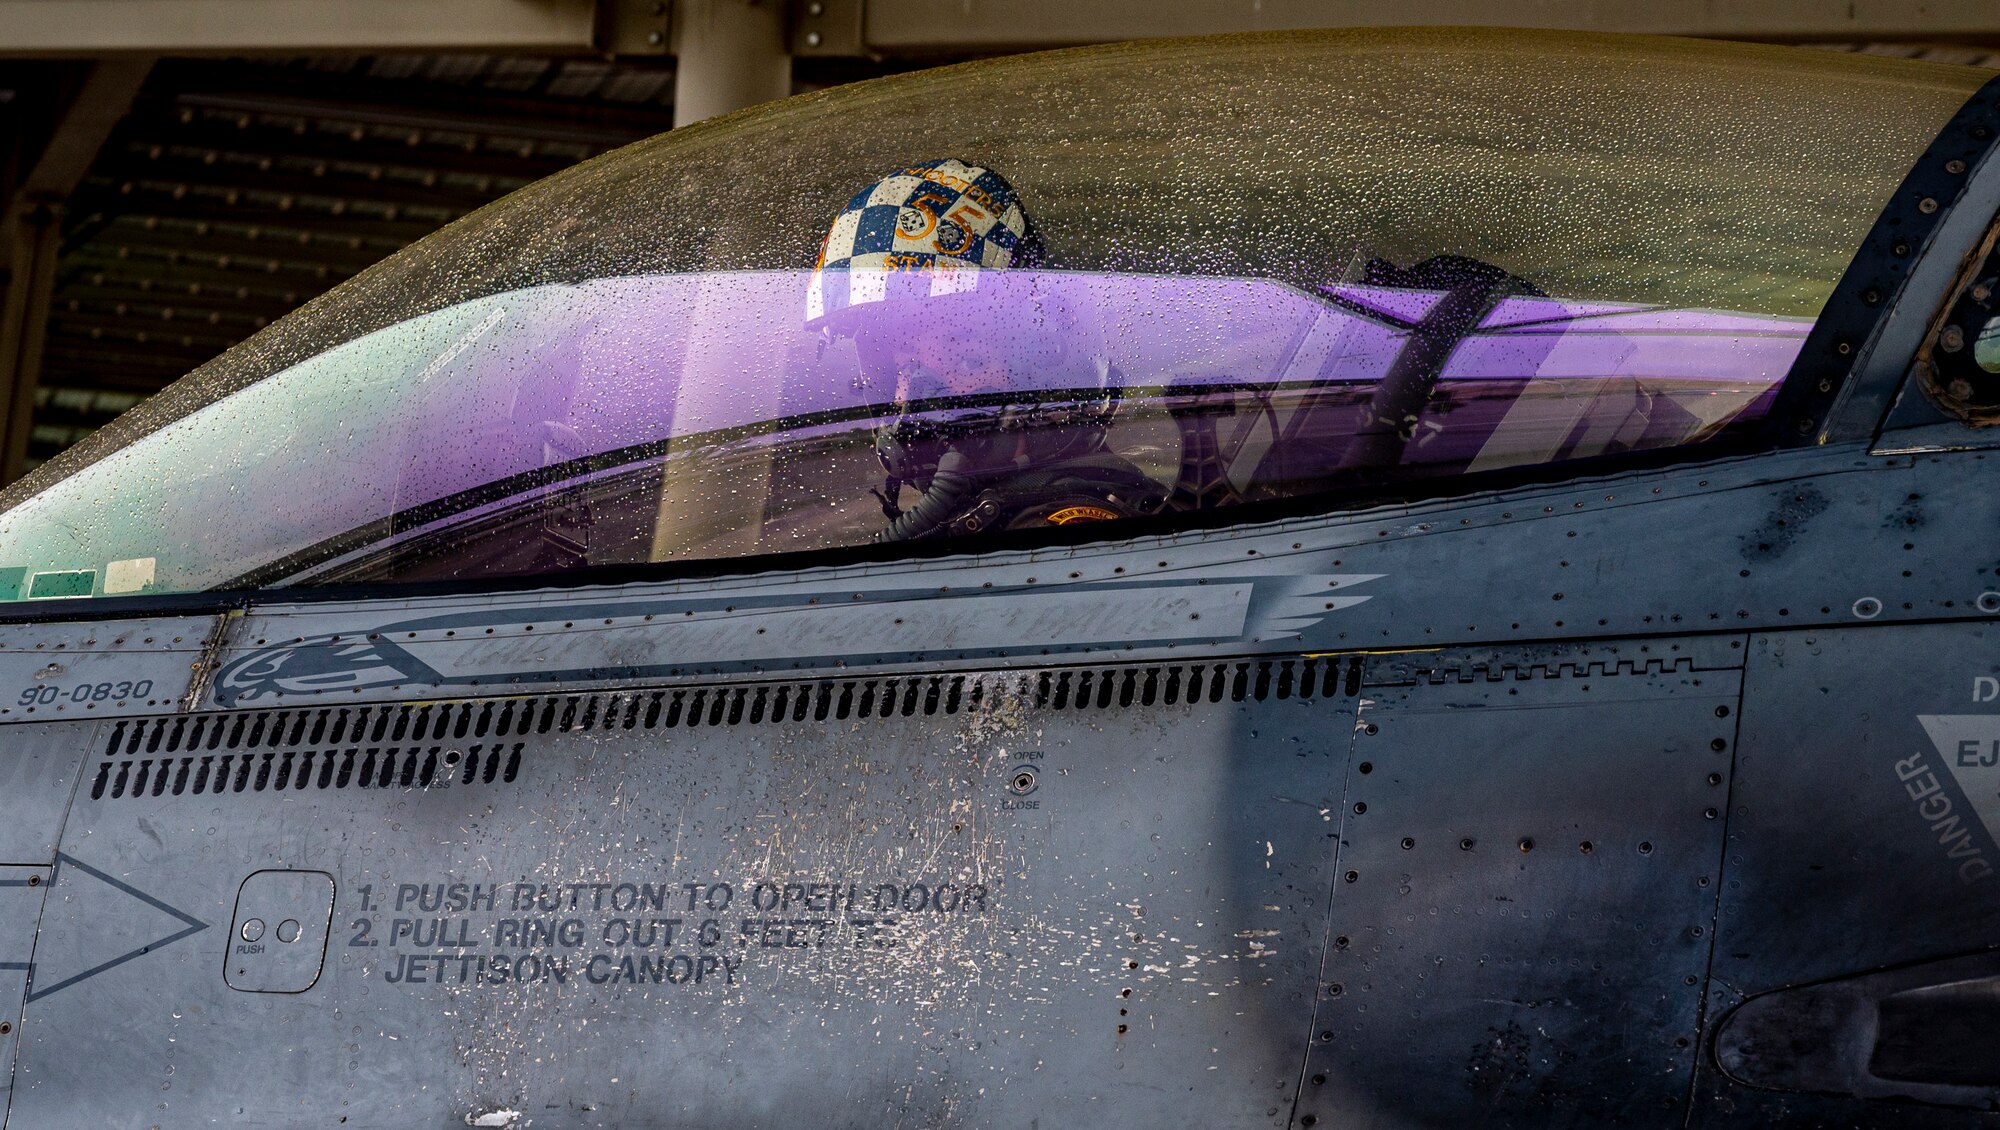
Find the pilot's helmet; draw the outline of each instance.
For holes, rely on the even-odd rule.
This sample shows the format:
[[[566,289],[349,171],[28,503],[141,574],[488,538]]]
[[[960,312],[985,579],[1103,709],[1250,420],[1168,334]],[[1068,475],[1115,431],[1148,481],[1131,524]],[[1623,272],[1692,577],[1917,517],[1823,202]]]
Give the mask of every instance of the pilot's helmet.
[[[865,378],[880,401],[904,398],[892,385],[987,385],[970,372],[982,360],[1008,359],[1028,345],[1016,311],[1000,296],[979,287],[985,272],[1038,266],[1042,244],[1013,186],[999,172],[952,158],[905,165],[857,192],[830,225],[805,295],[806,324],[829,337],[854,341]]]
[[[806,326],[855,343],[866,395],[893,414],[876,436],[877,453],[892,474],[918,482],[926,479],[946,443],[993,431],[1004,410],[992,405],[971,406],[963,398],[1005,392],[1038,345],[1047,351],[1046,333],[1023,327],[1021,313],[979,286],[983,272],[1036,266],[1042,246],[1013,186],[999,172],[952,157],[903,166],[857,192],[831,224],[808,284],[805,306]],[[925,409],[949,398],[960,406],[941,412]]]
[[[856,192],[830,227],[808,285],[806,324],[850,334],[866,326],[875,305],[940,297],[974,287],[978,270],[1036,266],[1041,245],[1012,185],[999,172],[951,158],[907,165]]]

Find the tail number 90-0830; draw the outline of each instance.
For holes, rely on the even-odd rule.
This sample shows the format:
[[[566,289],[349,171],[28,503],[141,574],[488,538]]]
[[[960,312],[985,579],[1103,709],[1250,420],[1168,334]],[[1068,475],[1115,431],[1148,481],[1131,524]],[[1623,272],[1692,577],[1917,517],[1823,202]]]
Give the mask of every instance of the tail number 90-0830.
[[[85,683],[67,689],[54,686],[28,687],[19,692],[17,706],[50,705],[62,701],[79,704],[147,697],[153,690],[153,680]]]

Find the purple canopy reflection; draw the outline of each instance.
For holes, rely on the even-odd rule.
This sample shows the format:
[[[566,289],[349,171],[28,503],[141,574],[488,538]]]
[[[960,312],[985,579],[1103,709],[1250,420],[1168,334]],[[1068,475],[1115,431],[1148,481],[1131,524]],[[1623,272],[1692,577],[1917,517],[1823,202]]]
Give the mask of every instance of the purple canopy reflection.
[[[850,336],[826,336],[804,324],[805,271],[617,278],[505,295],[506,314],[498,324],[426,370],[411,388],[397,434],[396,507],[405,508],[558,462],[664,441],[719,436],[780,420],[808,421],[887,407],[894,384],[866,371]],[[1102,357],[1137,391],[1187,381],[1246,386],[1299,382],[1373,383],[1407,341],[1408,331],[1269,280],[986,271],[973,286],[928,303],[885,303],[866,313],[864,334],[957,340],[967,355],[1005,352],[1007,387],[972,382],[958,391],[1055,392],[1078,387],[1075,368],[1030,367],[1052,303],[1064,307],[1067,354]],[[1570,395],[1591,397],[1593,380],[1655,378],[1769,388],[1789,370],[1809,321],[1544,298],[1504,299],[1453,352],[1444,381],[1576,381]],[[1436,293],[1341,287],[1337,293],[1405,317],[1422,313]]]
[[[1245,497],[1303,496],[1330,489],[1353,462],[1348,447],[1374,390],[1412,340],[1408,321],[1438,300],[1436,292],[1342,287],[1320,297],[1271,280],[985,270],[921,301],[880,302],[835,327],[806,322],[807,271],[623,277],[515,291],[448,308],[344,344],[200,410],[60,483],[10,514],[19,563],[53,568],[157,556],[162,588],[185,591],[231,583],[243,575],[308,577],[320,563],[534,503],[562,485],[624,475],[618,498],[560,502],[556,518],[587,562],[737,555],[866,541],[882,522],[869,490],[881,482],[869,432],[896,414],[899,391],[932,411],[1052,397],[1118,394],[1105,450],[1168,489],[1175,481],[1182,436],[1172,412],[1195,396],[1235,421],[1215,434]],[[1505,298],[1450,350],[1394,464],[1404,473],[1431,476],[1701,442],[1763,414],[1810,326],[1805,320],[1540,297]],[[247,493],[267,483],[313,483],[311,493],[257,496],[254,521],[242,520]],[[116,487],[125,507],[115,523],[97,519],[93,501]],[[545,566],[484,563],[476,569],[543,571]]]

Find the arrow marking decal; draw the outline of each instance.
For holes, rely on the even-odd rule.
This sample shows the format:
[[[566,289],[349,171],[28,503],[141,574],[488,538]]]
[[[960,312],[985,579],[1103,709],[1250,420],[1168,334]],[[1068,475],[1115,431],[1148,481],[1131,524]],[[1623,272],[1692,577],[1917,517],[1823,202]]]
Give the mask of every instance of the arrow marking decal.
[[[127,962],[183,939],[208,928],[208,924],[66,854],[58,852],[52,888],[61,881],[64,867],[72,867],[185,923],[185,928],[160,938],[43,988],[34,986],[32,969],[26,1001],[33,1002]]]

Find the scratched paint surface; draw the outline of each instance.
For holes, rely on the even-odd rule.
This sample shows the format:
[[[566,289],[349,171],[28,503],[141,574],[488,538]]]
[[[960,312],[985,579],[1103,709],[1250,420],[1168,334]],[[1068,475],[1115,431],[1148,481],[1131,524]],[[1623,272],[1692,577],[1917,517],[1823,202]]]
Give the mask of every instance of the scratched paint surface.
[[[619,719],[524,737],[513,783],[433,770],[431,786],[127,795],[79,800],[43,929],[52,961],[37,983],[67,985],[31,1002],[14,1116],[32,1127],[60,1117],[117,1124],[144,1109],[165,1125],[229,1119],[283,1125],[303,1111],[338,1111],[350,1126],[436,1124],[512,1108],[539,1127],[805,1122],[829,1126],[1025,1125],[1037,1118],[1081,1122],[1105,1112],[1160,1124],[1283,1125],[1290,1115],[1324,941],[1352,709],[1340,696],[1101,707],[996,693],[961,714],[626,730]],[[222,976],[285,945],[232,919],[245,876],[272,867],[327,871],[338,881],[324,972],[303,994],[233,992]],[[153,940],[151,950],[79,979],[77,975]]]

